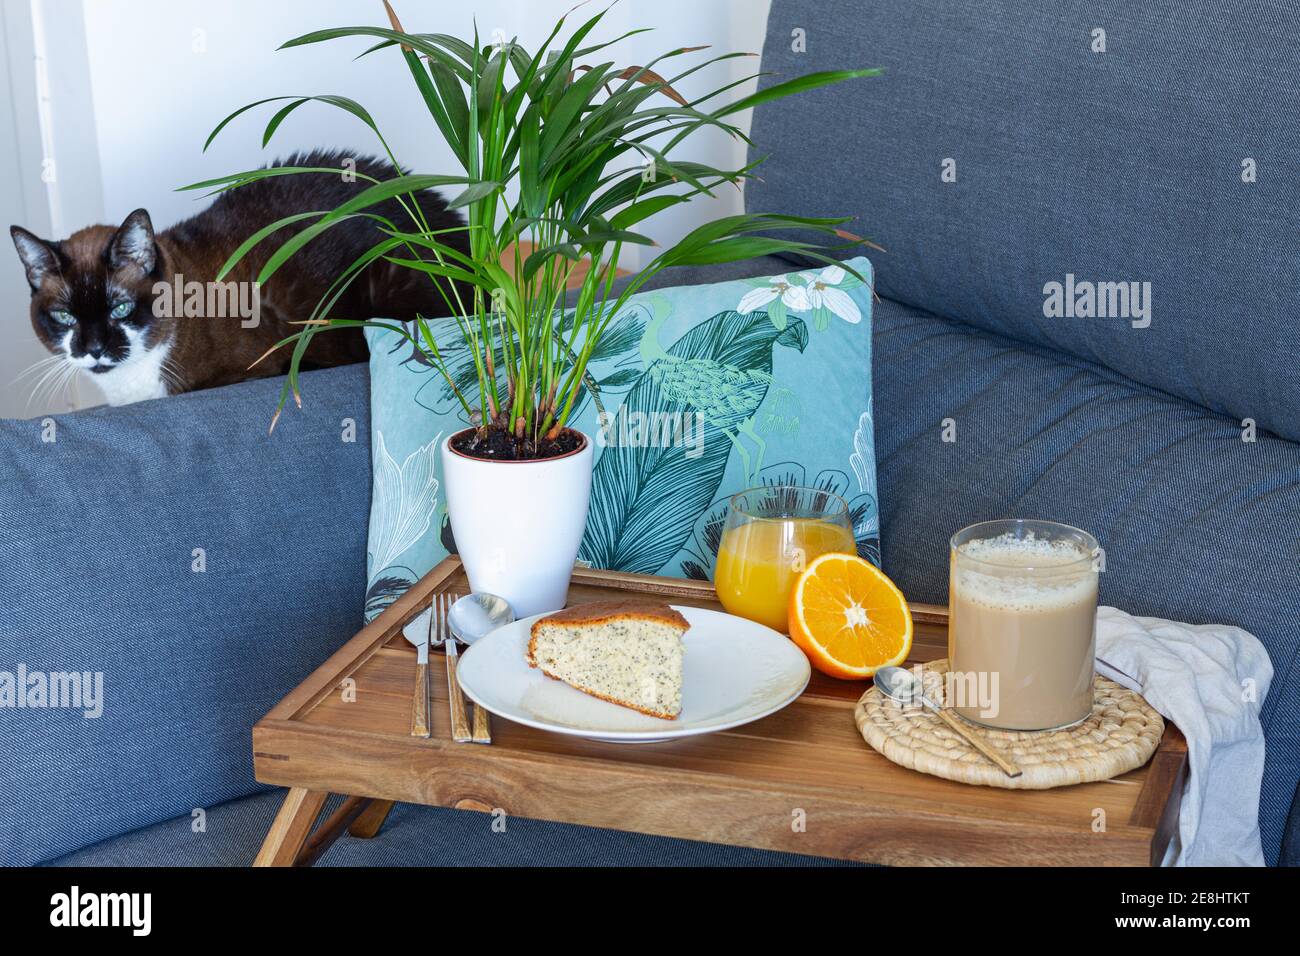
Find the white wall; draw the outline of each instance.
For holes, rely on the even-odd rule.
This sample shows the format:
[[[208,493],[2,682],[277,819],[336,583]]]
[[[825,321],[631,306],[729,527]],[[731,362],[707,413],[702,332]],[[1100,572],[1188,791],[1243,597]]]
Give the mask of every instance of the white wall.
[[[346,40],[276,52],[281,43],[308,31],[335,26],[388,24],[379,0],[2,0],[5,17],[22,21],[10,39],[8,73],[21,79],[9,98],[29,119],[18,127],[14,142],[25,158],[23,184],[0,182],[5,214],[17,209],[30,229],[57,238],[94,221],[117,223],[138,206],[147,207],[160,230],[202,209],[208,200],[174,190],[185,184],[264,164],[298,149],[328,146],[377,153],[372,133],[355,118],[326,106],[305,105],[280,128],[268,151],[261,148],[262,129],[277,107],[269,105],[237,119],[204,154],[202,145],[215,125],[232,110],[261,98],[287,94],[340,93],[358,100],[372,113],[400,162],[419,172],[458,172],[400,57],[390,49],[355,62],[366,41]],[[633,66],[675,47],[709,44],[711,53],[761,50],[769,0],[624,0],[614,6],[592,39],[611,39],[633,28],[654,28],[612,47],[607,58]],[[391,0],[407,30],[469,36],[476,22],[484,39],[498,29],[535,49],[575,0]],[[0,271],[0,337],[21,345],[21,366],[42,355],[26,320],[26,289],[11,253],[0,251],[9,260]],[[740,210],[740,192],[725,186],[715,200],[698,201],[649,221],[643,229],[662,244],[671,242],[699,223]],[[685,156],[733,169],[744,163],[745,145],[711,129],[698,134]],[[680,90],[687,99],[759,70],[759,59],[746,57],[720,64],[689,78]],[[43,414],[42,406],[23,406],[29,393],[9,383],[18,358],[0,358],[0,417]],[[44,57],[49,77],[44,126],[38,125],[32,57]],[[58,175],[51,184],[32,181],[48,151],[58,155]],[[599,0],[569,15],[573,27],[602,8]],[[86,387],[78,402],[94,403],[94,390]],[[14,198],[16,188],[27,196],[25,207]]]
[[[86,0],[85,20],[106,213],[114,221],[145,204],[161,227],[200,209],[204,200],[168,191],[183,184],[258,165],[295,150],[327,145],[377,152],[372,133],[349,115],[317,104],[304,107],[283,125],[267,151],[261,149],[261,131],[276,107],[269,105],[236,120],[204,155],[200,148],[213,126],[232,110],[263,97],[287,94],[342,93],[359,101],[371,112],[402,164],[424,172],[458,172],[396,51],[388,50],[356,62],[351,58],[367,46],[364,40],[345,40],[276,52],[281,42],[311,30],[342,25],[387,25],[380,0],[228,0]],[[741,46],[760,50],[768,3],[751,0],[643,0],[615,5],[595,37],[609,39],[637,26],[655,28],[615,47],[608,58],[635,65],[676,46],[712,44],[719,52]],[[475,20],[485,40],[499,29],[532,47],[543,41],[556,19],[574,6],[574,0],[481,0],[461,3],[394,0],[394,6],[409,31],[471,35]],[[743,163],[743,145],[711,130],[699,135],[698,157],[723,165]],[[688,226],[739,207],[733,189],[716,210],[699,207],[657,224],[656,238],[668,239]],[[757,69],[757,59],[744,58],[695,75],[682,92],[687,96]],[[573,27],[600,8],[594,3],[569,16]]]

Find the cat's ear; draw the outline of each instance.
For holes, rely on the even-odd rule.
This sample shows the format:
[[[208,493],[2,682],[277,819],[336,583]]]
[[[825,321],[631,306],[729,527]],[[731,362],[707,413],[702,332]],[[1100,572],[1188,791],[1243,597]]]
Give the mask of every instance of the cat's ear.
[[[152,223],[147,210],[140,208],[129,214],[117,231],[109,246],[110,263],[115,270],[134,266],[147,275],[153,273],[157,260],[157,251]]]
[[[10,229],[10,233],[26,273],[27,280],[33,291],[37,290],[46,275],[57,274],[60,270],[59,257],[53,246],[30,232],[14,224]]]

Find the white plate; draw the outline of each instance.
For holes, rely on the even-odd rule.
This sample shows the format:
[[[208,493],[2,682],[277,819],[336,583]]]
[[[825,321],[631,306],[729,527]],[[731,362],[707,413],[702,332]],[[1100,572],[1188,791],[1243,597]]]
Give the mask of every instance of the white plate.
[[[530,727],[609,742],[648,743],[715,732],[754,721],[781,709],[797,698],[808,684],[811,672],[807,657],[785,636],[756,622],[715,611],[690,607],[676,607],[692,625],[684,636],[684,663],[682,709],[676,720],[656,718],[592,697],[529,667],[525,656],[532,623],[544,615],[533,616],[503,627],[476,642],[461,657],[458,672],[461,688],[471,700],[493,713]]]

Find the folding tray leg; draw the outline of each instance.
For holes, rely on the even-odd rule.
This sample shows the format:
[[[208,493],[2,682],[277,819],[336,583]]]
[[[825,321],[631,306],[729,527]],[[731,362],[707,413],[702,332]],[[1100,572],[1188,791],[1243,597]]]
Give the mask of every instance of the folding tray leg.
[[[394,804],[393,801],[374,799],[369,804],[349,827],[348,831],[351,836],[362,839],[369,839],[374,837],[378,834]]]
[[[254,862],[253,866],[264,867],[294,865],[329,794],[325,791],[314,791],[296,787],[289,790],[282,805]]]

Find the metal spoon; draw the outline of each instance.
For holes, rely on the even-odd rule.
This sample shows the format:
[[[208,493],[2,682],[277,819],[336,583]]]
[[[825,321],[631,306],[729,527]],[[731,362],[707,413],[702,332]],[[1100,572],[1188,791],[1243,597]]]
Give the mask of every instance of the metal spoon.
[[[516,618],[513,608],[503,597],[484,592],[463,596],[454,602],[448,614],[448,622],[453,636],[462,643],[469,645],[502,626],[512,623]],[[488,712],[478,705],[473,704],[472,742],[491,744],[490,728]]]
[[[874,676],[874,683],[883,695],[900,704],[907,705],[916,701],[937,715],[951,729],[1012,778],[1021,776],[1021,770],[961,723],[959,719],[925,695],[922,683],[914,673],[902,667],[888,666],[879,669]]]

